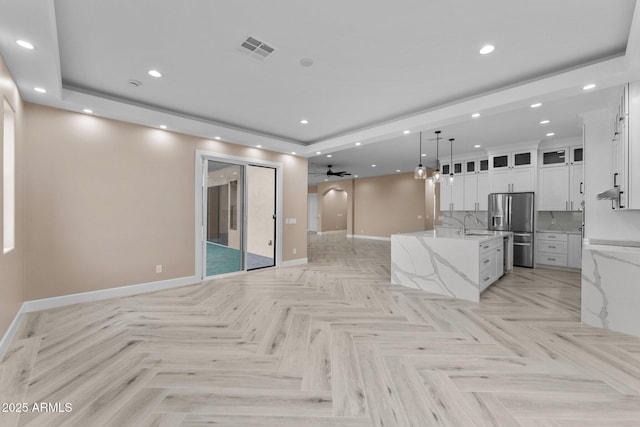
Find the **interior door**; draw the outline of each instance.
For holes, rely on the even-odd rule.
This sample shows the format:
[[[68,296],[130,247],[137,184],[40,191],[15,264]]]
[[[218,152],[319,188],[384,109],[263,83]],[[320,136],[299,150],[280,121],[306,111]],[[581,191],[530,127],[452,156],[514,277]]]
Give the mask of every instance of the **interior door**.
[[[275,266],[276,244],[276,168],[261,166],[247,165],[247,200],[246,245],[246,270]]]

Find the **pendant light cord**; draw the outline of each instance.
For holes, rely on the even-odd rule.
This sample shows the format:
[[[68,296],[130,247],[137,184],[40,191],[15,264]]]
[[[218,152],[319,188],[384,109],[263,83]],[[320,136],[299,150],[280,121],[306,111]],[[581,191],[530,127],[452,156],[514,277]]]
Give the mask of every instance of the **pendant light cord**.
[[[420,132],[420,136],[419,151],[419,167],[422,167],[421,158],[422,152],[421,148],[422,140],[422,132]]]

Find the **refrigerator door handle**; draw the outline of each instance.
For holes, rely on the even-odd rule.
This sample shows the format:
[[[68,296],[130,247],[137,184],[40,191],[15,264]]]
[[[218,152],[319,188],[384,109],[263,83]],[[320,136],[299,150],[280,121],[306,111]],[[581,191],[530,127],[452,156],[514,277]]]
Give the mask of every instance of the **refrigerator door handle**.
[[[516,246],[531,246],[531,243],[522,243],[514,242],[513,245]]]
[[[512,198],[513,197],[509,196],[507,198],[507,202],[506,211],[505,215],[507,219],[507,224],[509,224],[509,228],[513,227],[512,226]]]
[[[513,233],[514,236],[523,237],[532,237],[532,233]]]

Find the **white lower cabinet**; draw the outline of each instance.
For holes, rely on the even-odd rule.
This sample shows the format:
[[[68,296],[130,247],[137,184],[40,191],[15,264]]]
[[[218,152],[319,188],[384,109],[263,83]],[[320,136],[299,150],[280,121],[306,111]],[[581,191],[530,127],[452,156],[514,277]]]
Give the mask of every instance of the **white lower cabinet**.
[[[568,267],[581,269],[582,261],[582,236],[578,234],[568,234]]]
[[[479,278],[480,293],[490,285],[501,277],[504,273],[504,264],[503,239],[499,239],[494,239],[486,243],[482,243],[480,247],[479,270],[480,273]]]
[[[537,264],[564,267],[581,268],[581,235],[577,234],[558,233],[548,232],[538,232],[536,242],[536,260]]]

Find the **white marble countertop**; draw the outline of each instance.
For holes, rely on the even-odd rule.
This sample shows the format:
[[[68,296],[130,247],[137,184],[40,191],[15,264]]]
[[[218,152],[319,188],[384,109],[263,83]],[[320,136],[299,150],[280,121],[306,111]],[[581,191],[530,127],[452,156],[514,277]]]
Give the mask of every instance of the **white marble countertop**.
[[[636,241],[605,240],[601,239],[585,239],[584,242],[585,247],[593,248],[591,249],[596,250],[604,250],[621,251],[640,252],[640,242]]]
[[[444,239],[466,241],[478,243],[483,243],[494,239],[512,235],[512,232],[502,231],[493,231],[477,229],[469,229],[466,231],[470,234],[463,235],[461,228],[436,228],[438,229],[405,233],[398,233],[395,235],[404,236],[413,236],[437,239]]]
[[[579,230],[559,230],[543,229],[539,229],[535,231],[538,232],[550,233],[563,234],[575,234],[580,235],[583,233]]]

